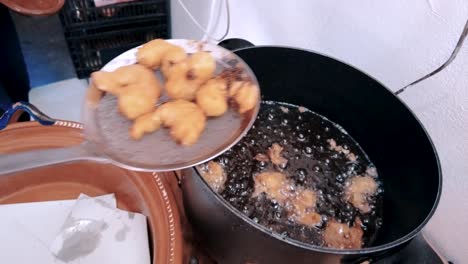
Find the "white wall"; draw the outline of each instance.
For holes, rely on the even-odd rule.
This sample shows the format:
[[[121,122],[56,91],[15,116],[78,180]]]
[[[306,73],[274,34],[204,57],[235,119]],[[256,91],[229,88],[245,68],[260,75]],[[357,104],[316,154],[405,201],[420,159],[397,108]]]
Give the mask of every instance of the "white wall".
[[[228,37],[239,37],[247,39],[258,45],[267,44],[294,46],[318,51],[338,58],[352,64],[373,76],[395,91],[433,70],[448,58],[460,34],[468,16],[468,0],[392,0],[382,1],[368,0],[350,1],[328,0],[298,0],[292,1],[276,0],[231,0],[231,30]],[[468,258],[468,247],[466,243],[468,236],[468,62],[468,41],[454,62],[441,73],[407,90],[401,97],[418,115],[434,140],[442,162],[444,181],[442,200],[436,214],[426,228],[426,233],[450,260],[463,264]],[[176,0],[172,0],[173,38],[183,38],[200,39],[203,33],[196,28],[181,8]],[[211,0],[183,0],[194,15],[203,25],[207,24]],[[218,36],[222,34],[225,25],[222,17],[220,23],[215,29]]]

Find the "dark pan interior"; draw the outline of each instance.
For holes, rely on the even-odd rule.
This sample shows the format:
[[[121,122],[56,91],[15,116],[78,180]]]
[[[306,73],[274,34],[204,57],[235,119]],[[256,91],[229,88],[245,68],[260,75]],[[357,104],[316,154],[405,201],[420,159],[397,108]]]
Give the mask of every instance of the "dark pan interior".
[[[410,110],[396,97],[378,82],[350,66],[330,58],[303,50],[275,47],[257,47],[235,51],[239,56],[245,60],[255,73],[260,84],[264,100],[275,100],[304,106],[343,126],[362,147],[376,166],[384,185],[383,225],[373,246],[377,246],[392,242],[420,229],[432,214],[439,200],[441,180],[439,164],[435,150],[426,132]]]

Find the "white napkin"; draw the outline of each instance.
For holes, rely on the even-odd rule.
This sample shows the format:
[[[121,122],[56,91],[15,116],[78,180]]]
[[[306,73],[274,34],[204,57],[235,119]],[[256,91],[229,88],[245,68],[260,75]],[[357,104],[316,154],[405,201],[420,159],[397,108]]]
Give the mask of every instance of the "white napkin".
[[[2,217],[0,219],[0,229],[9,229],[2,223],[7,222],[13,222],[22,227],[28,233],[34,236],[38,240],[44,244],[49,244],[60,230],[77,200],[60,200],[58,201],[36,202],[0,205],[0,215],[8,217],[8,220]],[[116,208],[116,199],[114,194],[107,194],[96,198]],[[17,228],[13,228],[9,230],[13,235]],[[2,253],[2,247],[0,247],[0,257]],[[81,198],[88,196],[80,195]],[[0,245],[4,243],[1,241]]]
[[[121,263],[150,263],[146,219],[144,215],[125,211],[116,208],[115,198],[114,194],[93,198],[81,194],[77,201],[71,200],[4,205],[0,205],[0,238],[0,263],[16,263],[20,264],[41,263],[78,263],[82,264]]]
[[[115,264],[142,263],[150,263],[150,257],[148,245],[147,225],[145,216],[141,214],[124,211],[96,199],[83,198],[77,200],[61,231],[50,245],[50,251],[55,255],[57,259],[69,263],[78,263],[82,264],[87,263],[111,263]]]

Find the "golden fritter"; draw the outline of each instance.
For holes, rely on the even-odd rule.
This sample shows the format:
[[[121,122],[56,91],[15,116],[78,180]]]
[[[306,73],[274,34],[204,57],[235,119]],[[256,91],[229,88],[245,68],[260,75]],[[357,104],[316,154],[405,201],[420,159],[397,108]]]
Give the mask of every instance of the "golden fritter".
[[[166,83],[166,91],[169,97],[176,99],[194,100],[197,92],[203,83],[212,78],[216,67],[215,59],[208,52],[197,52],[188,57],[184,60],[172,65],[170,69],[165,71]]]
[[[291,199],[291,206],[290,211],[292,211],[292,217],[297,223],[309,226],[313,226],[317,225],[321,223],[321,218],[320,214],[319,214],[314,211],[316,204],[316,195],[314,191],[306,189],[298,191],[296,195]]]
[[[369,205],[368,198],[374,195],[377,190],[378,186],[377,182],[370,176],[355,176],[348,180],[345,185],[345,199],[352,204],[355,208],[359,209],[363,213],[367,213],[371,211],[371,206]]]
[[[222,166],[218,163],[213,161],[210,161],[205,167],[204,165],[200,171],[200,173],[203,178],[208,184],[215,192],[219,192],[223,190],[225,182],[227,178],[227,177]]]
[[[130,134],[131,138],[138,140],[142,138],[146,133],[151,133],[156,131],[160,129],[162,122],[160,115],[156,111],[152,111],[154,112],[147,113],[137,118],[134,122],[130,129]]]
[[[192,79],[189,75],[189,67],[186,62],[182,62],[172,66],[171,71],[170,69],[171,74],[167,76],[167,79],[165,85],[165,89],[168,96],[174,99],[182,99],[190,101],[194,100],[197,92],[200,87],[200,83],[197,81]]]
[[[250,82],[246,81],[237,81],[232,83],[229,92],[230,97],[233,99],[237,106],[239,114],[242,114],[254,108],[257,104],[259,100],[259,91],[257,86]]]
[[[360,219],[356,218],[353,228],[349,226],[345,223],[340,223],[333,219],[328,222],[323,234],[324,241],[326,246],[339,249],[358,249],[362,247],[362,243],[363,231],[361,227],[362,223]]]
[[[259,174],[254,176],[254,185],[255,189],[252,196],[255,197],[259,196],[261,193],[265,193],[269,199],[275,200],[279,203],[283,203],[290,197],[291,193],[292,184],[290,182],[283,173],[271,171],[272,172],[263,172]]]
[[[108,72],[100,71],[92,73],[91,78],[94,85],[97,89],[107,92],[118,97],[118,103],[119,111],[126,117],[131,120],[135,119],[140,116],[154,110],[156,104],[159,99],[162,90],[160,82],[155,76],[152,70],[140,65],[135,65],[123,66],[112,72]]]
[[[288,160],[282,156],[281,152],[283,151],[283,147],[277,143],[273,143],[271,147],[269,147],[267,153],[272,163],[281,167],[282,168],[287,165]]]
[[[199,51],[191,55],[187,60],[190,70],[190,74],[192,79],[200,83],[200,84],[212,78],[216,68],[216,64],[215,60],[211,54],[203,51]]]
[[[208,117],[215,117],[223,115],[228,109],[227,92],[227,84],[225,80],[219,79],[212,79],[203,84],[199,89],[196,94],[196,102]]]
[[[316,195],[314,191],[306,189],[299,191],[292,201],[295,211],[300,212],[304,212],[308,209],[312,209],[315,207],[316,203]]]
[[[178,47],[178,48],[168,51],[168,53],[163,57],[161,65],[161,71],[166,78],[171,75],[173,67],[177,64],[182,62],[186,59],[188,55],[186,53],[183,49]]]
[[[262,153],[258,153],[254,158],[255,160],[263,162],[269,162],[269,160],[270,160],[268,156]]]
[[[163,59],[166,55],[171,54],[175,52],[180,56],[180,50],[184,51],[181,47],[172,44],[162,39],[155,39],[143,45],[138,49],[136,54],[137,62],[142,65],[152,69],[159,69],[163,63]]]
[[[206,125],[206,117],[201,109],[194,103],[184,100],[173,100],[175,101],[170,101],[160,106],[150,115],[146,115],[139,118],[135,121],[131,129],[131,135],[134,139],[138,139],[146,133],[150,133],[159,129],[161,125],[170,128],[170,134],[174,140],[182,145],[187,146],[193,145],[198,140]]]

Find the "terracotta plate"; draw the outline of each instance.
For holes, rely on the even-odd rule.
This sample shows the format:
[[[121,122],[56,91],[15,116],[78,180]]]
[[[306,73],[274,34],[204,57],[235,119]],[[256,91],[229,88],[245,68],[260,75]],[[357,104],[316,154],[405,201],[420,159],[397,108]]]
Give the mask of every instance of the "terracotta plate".
[[[147,216],[149,225],[150,247],[152,254],[152,262],[160,264],[182,263],[182,238],[179,215],[173,194],[161,177],[166,176],[160,174],[144,173],[128,171],[111,165],[88,162],[76,162],[37,169],[8,176],[0,177],[0,204],[68,199],[75,199],[81,192],[93,196],[115,192],[118,208],[142,213]],[[10,125],[4,130],[0,132],[0,153],[9,153],[37,149],[63,147],[80,143],[83,139],[82,137],[81,124],[70,122],[57,122],[58,125],[50,126],[42,126],[35,122],[26,122]]]
[[[64,4],[64,0],[1,0],[0,2],[2,3],[14,11],[26,15],[49,15],[53,14],[57,12],[61,9]]]

